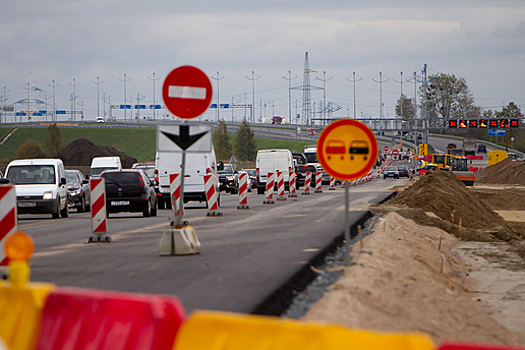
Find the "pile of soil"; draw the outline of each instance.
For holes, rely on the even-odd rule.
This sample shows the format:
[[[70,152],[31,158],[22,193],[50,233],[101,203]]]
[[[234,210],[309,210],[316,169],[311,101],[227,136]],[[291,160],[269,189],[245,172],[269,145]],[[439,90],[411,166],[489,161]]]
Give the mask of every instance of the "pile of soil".
[[[480,170],[481,171],[476,172],[476,183],[504,184],[517,185],[525,185],[525,162],[521,161],[513,161],[507,158],[493,165]]]
[[[81,138],[79,138],[66,146],[55,155],[56,158],[60,158],[63,162],[65,166],[90,166],[91,162],[94,157],[114,156],[118,156],[120,157],[123,168],[130,168],[135,163],[137,163],[137,159],[127,155],[110,146],[104,146],[96,145],[91,141]]]
[[[384,204],[386,206],[395,206],[403,208],[416,208],[420,211],[401,211],[400,214],[421,224],[426,225],[425,221],[432,221],[434,227],[440,220],[444,221],[437,226],[459,237],[461,231],[462,239],[482,241],[499,240],[509,241],[514,239],[521,240],[521,233],[510,227],[507,222],[490,208],[477,194],[472,192],[450,172],[437,171],[428,173],[418,181],[394,198]],[[429,217],[424,212],[431,212],[439,218]],[[461,229],[458,227],[461,219]]]

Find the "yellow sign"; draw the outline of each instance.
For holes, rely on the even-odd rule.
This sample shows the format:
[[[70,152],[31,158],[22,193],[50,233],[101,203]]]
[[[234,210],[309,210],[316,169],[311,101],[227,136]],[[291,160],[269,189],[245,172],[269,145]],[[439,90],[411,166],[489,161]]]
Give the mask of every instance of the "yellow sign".
[[[378,151],[377,141],[372,131],[364,124],[356,120],[350,119],[342,119],[332,123],[325,128],[319,137],[317,144],[317,153],[318,159],[324,170],[333,177],[342,180],[352,180],[357,179],[367,174],[374,166],[376,162]]]
[[[421,156],[428,155],[428,145],[426,144],[419,144],[418,147],[419,153],[417,153]]]

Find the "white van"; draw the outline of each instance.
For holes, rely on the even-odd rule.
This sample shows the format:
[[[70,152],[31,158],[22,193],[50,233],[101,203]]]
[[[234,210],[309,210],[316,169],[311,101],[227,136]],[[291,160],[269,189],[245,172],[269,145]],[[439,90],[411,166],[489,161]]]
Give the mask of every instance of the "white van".
[[[120,157],[96,157],[92,159],[90,175],[93,178],[98,178],[103,171],[108,170],[122,170],[122,167]]]
[[[268,172],[275,172],[280,171],[284,172],[285,189],[289,189],[289,171],[293,170],[294,165],[293,162],[293,157],[291,151],[287,149],[270,149],[266,150],[259,150],[257,154],[256,163],[256,170],[258,181],[258,194],[263,194],[265,191]],[[277,178],[275,178],[275,189],[277,186]]]
[[[25,160],[16,160],[9,163],[6,170],[6,176],[13,185],[14,183],[17,197],[17,206],[18,214],[34,214],[51,213],[53,218],[68,217],[67,182],[63,162],[59,159],[27,159]]]
[[[210,174],[215,177],[216,191],[219,192],[218,184],[217,167],[215,152],[212,146],[211,152],[201,153],[197,153],[187,152],[185,162],[184,197],[184,202],[192,201],[207,202],[204,179],[203,175]],[[181,173],[182,157],[182,152],[170,151],[157,151],[156,156],[156,162],[155,166],[158,173],[158,183],[157,196],[159,209],[171,208],[169,173]]]

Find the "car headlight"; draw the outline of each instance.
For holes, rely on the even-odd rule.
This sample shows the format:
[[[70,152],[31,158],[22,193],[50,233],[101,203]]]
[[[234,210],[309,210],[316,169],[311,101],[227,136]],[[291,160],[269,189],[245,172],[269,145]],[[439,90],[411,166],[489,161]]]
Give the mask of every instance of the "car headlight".
[[[77,190],[73,190],[69,192],[71,196],[77,196],[81,194],[81,189],[75,189]]]
[[[53,193],[50,191],[46,192],[44,192],[43,197],[44,200],[48,200],[53,198]]]
[[[228,176],[225,178],[229,181],[233,181],[234,179],[234,177],[232,176]]]

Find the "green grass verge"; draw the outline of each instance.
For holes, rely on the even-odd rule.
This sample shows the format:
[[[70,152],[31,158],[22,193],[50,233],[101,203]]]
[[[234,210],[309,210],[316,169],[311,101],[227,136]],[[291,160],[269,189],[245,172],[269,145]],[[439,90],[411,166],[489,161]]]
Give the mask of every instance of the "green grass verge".
[[[69,127],[59,127],[61,134],[63,146],[66,146],[73,141],[79,138],[84,138],[89,140],[97,145],[110,146],[126,154],[135,158],[140,162],[151,161],[155,161],[156,143],[156,128],[136,128],[92,127],[77,128]],[[17,149],[24,143],[31,139],[39,143],[43,148],[46,154],[45,144],[47,137],[47,127],[19,127],[15,133],[0,147],[0,163],[6,164],[10,161],[15,159]],[[304,146],[311,142],[282,140],[261,138],[254,138],[256,144],[258,149],[274,149],[281,148],[293,150],[302,151]],[[0,134],[5,136],[12,127],[0,127]],[[230,134],[230,142],[233,147],[236,135]]]

